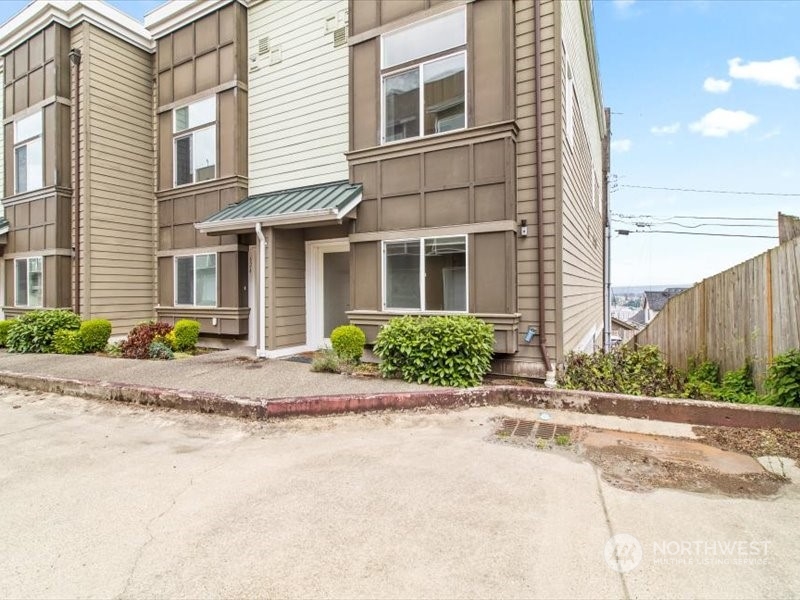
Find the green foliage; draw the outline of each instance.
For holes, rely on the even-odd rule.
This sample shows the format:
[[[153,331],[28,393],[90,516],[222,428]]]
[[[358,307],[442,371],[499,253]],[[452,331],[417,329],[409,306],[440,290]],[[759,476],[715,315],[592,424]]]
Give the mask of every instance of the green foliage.
[[[56,332],[63,329],[76,330],[80,327],[80,317],[71,311],[63,309],[52,309],[48,310],[36,310],[28,312],[13,321],[7,333],[6,344],[10,352],[25,353],[48,353],[53,351],[53,340]]]
[[[330,349],[323,349],[322,351],[316,352],[312,361],[311,368],[312,372],[320,372],[341,373],[341,361],[336,352]]]
[[[199,322],[193,320],[183,319],[176,322],[173,331],[167,337],[169,343],[173,350],[183,352],[191,351],[195,349],[199,338],[200,328]]]
[[[150,345],[159,337],[164,338],[172,329],[169,324],[162,322],[151,322],[139,323],[131,330],[121,346],[122,356],[126,358],[144,359],[149,358],[149,353]]]
[[[55,352],[59,354],[70,355],[80,354],[84,352],[84,348],[81,334],[79,330],[65,329],[55,332],[53,339],[53,348]]]
[[[148,348],[148,355],[150,359],[165,360],[170,360],[174,358],[173,352],[164,342],[153,341]]]
[[[332,332],[330,337],[333,350],[340,359],[355,363],[361,359],[366,341],[366,337],[363,331],[359,328],[353,325],[344,325],[335,328]]]
[[[81,323],[80,328],[80,335],[85,352],[95,352],[105,349],[111,334],[112,328],[110,321],[103,319],[91,319]]]
[[[720,378],[719,367],[716,363],[710,361],[699,361],[699,359],[691,359],[689,362],[689,370],[683,394],[684,397],[696,399],[714,400],[719,398],[720,387],[719,389]]]
[[[768,394],[767,398],[769,403],[781,406],[794,407],[800,407],[800,349],[794,349],[775,357],[768,369],[765,385]]]
[[[105,349],[105,353],[112,357],[122,357],[122,353],[121,342],[115,342],[117,343],[108,344]]]
[[[484,375],[489,371],[493,354],[494,338],[492,326],[472,316],[453,316],[414,317],[408,316],[395,318],[382,328],[377,337],[373,350],[381,359],[380,370],[385,377],[399,374],[405,381],[446,386],[468,387],[480,384]]]
[[[560,385],[566,389],[574,389],[651,396],[678,396],[682,390],[683,379],[680,373],[666,362],[656,346],[643,346],[635,349],[630,345],[624,345],[609,352],[597,352],[593,354],[575,353],[568,354],[565,361],[565,368],[559,379]]]
[[[0,321],[0,347],[6,347],[6,341],[9,329],[13,323],[13,319],[6,320]]]
[[[748,361],[744,366],[739,369],[731,371],[725,374],[722,379],[720,391],[718,398],[728,402],[745,403],[750,404],[762,402],[757,394],[752,377],[752,364]]]

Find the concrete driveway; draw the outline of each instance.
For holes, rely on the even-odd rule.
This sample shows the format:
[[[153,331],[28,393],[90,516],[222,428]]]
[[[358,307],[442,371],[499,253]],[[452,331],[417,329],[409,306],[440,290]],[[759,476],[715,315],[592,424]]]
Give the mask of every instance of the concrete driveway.
[[[800,594],[797,524],[800,486],[794,481],[770,499],[746,499],[663,490],[643,494],[608,486],[591,464],[574,457],[488,440],[500,415],[530,419],[536,411],[503,407],[479,408],[450,412],[387,413],[260,423],[107,404],[72,398],[0,390],[0,597],[451,597],[721,598],[792,597]],[[607,418],[565,415],[619,427],[686,434],[689,428]],[[620,574],[608,565],[629,570]]]

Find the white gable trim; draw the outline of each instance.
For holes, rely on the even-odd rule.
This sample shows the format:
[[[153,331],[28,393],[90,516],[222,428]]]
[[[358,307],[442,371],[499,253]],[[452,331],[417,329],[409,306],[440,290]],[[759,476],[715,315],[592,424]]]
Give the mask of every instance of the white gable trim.
[[[0,54],[4,54],[34,35],[52,22],[57,22],[69,28],[86,21],[148,52],[154,52],[155,44],[151,35],[143,25],[125,13],[100,0],[37,0],[18,13],[0,28]]]

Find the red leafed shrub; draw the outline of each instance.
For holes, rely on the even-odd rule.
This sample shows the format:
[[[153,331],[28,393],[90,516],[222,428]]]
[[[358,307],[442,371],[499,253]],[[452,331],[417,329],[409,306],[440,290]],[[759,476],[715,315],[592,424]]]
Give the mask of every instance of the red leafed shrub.
[[[122,356],[126,358],[143,359],[149,358],[149,347],[156,337],[161,337],[165,336],[170,332],[172,328],[169,324],[162,322],[147,322],[138,324],[131,330],[121,346]]]

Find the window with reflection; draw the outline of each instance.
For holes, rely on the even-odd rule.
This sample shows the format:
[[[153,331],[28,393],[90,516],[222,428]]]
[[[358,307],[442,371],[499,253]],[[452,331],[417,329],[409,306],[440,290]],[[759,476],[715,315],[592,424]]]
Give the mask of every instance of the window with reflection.
[[[174,181],[176,186],[205,181],[216,178],[216,160],[217,156],[216,139],[216,96],[212,96],[174,110],[173,124],[174,142]]]

